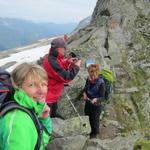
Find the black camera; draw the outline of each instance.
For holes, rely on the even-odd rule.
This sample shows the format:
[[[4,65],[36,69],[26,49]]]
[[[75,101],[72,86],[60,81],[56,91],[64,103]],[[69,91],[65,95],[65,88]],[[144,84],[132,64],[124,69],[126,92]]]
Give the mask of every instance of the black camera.
[[[70,56],[74,58],[74,57],[78,57],[77,56],[74,52],[70,52],[69,55]]]
[[[81,58],[73,52],[70,52],[69,55],[70,57],[75,58],[78,60]]]

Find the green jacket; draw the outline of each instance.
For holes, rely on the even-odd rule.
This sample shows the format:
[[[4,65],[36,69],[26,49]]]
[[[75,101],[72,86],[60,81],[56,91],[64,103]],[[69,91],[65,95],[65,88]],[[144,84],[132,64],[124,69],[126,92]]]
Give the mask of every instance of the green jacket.
[[[15,109],[15,110],[8,112],[5,116],[0,118],[0,150],[34,150],[34,148],[36,144],[38,136],[36,128],[33,121],[27,113],[22,111],[18,109]],[[23,90],[16,90],[14,96],[15,101],[19,104],[30,109],[34,109],[38,117],[40,116],[45,105],[45,103],[41,102],[36,102],[28,96],[27,96]],[[51,117],[49,117],[45,119],[41,119],[39,118],[40,121],[50,134],[52,133],[52,122],[50,118]],[[42,140],[40,150],[44,150],[44,147],[48,144],[50,137],[45,131],[43,131],[42,138]]]

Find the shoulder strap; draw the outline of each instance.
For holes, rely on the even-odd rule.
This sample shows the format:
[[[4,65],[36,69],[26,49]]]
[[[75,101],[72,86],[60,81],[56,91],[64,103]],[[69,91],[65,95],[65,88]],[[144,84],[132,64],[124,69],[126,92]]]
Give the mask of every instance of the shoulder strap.
[[[100,85],[103,83],[105,83],[103,76],[100,75],[97,81],[97,84]]]
[[[19,105],[14,101],[9,101],[1,105],[0,110],[0,116],[3,116],[7,113],[12,110],[17,109],[21,110],[25,112],[30,116],[34,123],[37,130],[38,136],[37,142],[34,150],[38,150],[40,149],[42,134],[43,130],[42,126],[33,110],[25,108],[25,107]]]

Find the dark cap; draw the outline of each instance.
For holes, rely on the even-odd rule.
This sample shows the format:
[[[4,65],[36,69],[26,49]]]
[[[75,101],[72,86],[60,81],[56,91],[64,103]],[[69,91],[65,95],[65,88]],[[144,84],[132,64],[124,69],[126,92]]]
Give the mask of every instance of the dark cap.
[[[51,46],[51,47],[56,48],[63,48],[67,49],[67,45],[63,38],[57,38],[53,40],[52,39]]]

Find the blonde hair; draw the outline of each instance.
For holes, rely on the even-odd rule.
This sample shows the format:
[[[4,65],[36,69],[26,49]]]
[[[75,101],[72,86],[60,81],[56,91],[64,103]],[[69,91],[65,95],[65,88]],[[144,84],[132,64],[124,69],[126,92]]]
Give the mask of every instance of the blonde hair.
[[[100,68],[98,64],[91,64],[88,68],[88,72],[92,81],[93,81],[99,76],[100,72]]]
[[[19,65],[12,71],[11,76],[12,83],[15,88],[17,88],[21,87],[26,78],[29,78],[27,77],[34,79],[42,79],[47,81],[48,79],[48,77],[46,71],[40,66],[36,64],[27,63],[23,63]]]

